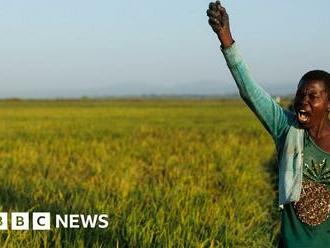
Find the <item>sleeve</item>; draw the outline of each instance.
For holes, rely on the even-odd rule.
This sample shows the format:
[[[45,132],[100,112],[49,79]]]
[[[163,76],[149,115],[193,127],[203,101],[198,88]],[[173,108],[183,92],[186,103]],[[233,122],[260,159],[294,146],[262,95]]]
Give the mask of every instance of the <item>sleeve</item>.
[[[285,129],[289,124],[289,120],[293,118],[293,113],[290,112],[284,109],[276,102],[273,99],[262,87],[257,84],[251,76],[249,69],[247,65],[244,61],[237,47],[235,42],[231,47],[225,48],[221,48],[225,58],[228,66],[235,81],[239,90],[240,95],[245,102],[248,106],[255,114],[260,121],[273,138],[277,145],[282,134]]]

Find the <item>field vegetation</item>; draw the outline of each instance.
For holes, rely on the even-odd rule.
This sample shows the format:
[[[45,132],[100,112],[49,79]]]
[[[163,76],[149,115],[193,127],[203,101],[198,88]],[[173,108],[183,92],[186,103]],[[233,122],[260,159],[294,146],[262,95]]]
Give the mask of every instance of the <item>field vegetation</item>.
[[[280,226],[279,222],[280,214],[277,207],[275,149],[271,139],[252,113],[241,100],[198,100],[156,99],[89,100],[0,101],[0,212],[50,212],[54,215],[75,213],[88,214],[99,214],[104,213],[109,215],[109,226],[105,229],[75,229],[53,228],[49,231],[0,231],[0,245],[6,247],[269,247],[276,246]]]

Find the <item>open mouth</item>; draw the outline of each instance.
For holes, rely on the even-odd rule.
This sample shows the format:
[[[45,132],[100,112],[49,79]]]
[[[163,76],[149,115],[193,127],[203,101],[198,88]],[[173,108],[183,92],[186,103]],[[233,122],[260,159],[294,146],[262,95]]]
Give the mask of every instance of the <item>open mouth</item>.
[[[297,111],[297,116],[298,120],[300,123],[304,123],[308,122],[310,114],[309,116],[309,114],[306,110],[302,109],[301,109]]]

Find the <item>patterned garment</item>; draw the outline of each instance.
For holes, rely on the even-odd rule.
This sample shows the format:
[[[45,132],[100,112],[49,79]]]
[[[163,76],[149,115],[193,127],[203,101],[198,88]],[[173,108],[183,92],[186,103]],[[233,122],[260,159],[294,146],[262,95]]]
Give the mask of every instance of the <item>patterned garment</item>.
[[[329,216],[330,190],[330,153],[323,150],[315,144],[313,140],[308,136],[306,131],[304,142],[304,157],[303,180],[303,187],[300,200],[294,203],[286,204],[282,213],[282,237],[285,242],[287,247],[330,247],[330,220]]]

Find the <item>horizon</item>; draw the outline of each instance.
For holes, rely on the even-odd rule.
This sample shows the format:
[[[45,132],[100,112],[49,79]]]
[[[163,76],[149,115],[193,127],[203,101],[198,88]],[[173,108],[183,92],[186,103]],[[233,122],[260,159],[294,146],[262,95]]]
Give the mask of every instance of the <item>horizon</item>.
[[[240,98],[239,93],[236,87],[226,88],[224,92],[217,84],[218,91],[212,88],[208,91],[206,86],[206,90],[204,93],[201,89],[179,88],[181,90],[174,89],[161,92],[151,92],[147,90],[135,93],[133,92],[123,92],[121,89],[117,90],[117,94],[110,94],[106,92],[111,92],[110,88],[107,90],[106,88],[98,89],[69,89],[71,90],[64,89],[46,90],[44,89],[25,91],[14,94],[4,94],[0,91],[0,100],[15,99],[27,100],[38,99],[76,99],[87,98],[91,99],[124,98],[145,98],[153,97],[157,98],[168,97],[193,97],[210,98],[214,97],[219,98],[231,98],[229,97]],[[262,85],[269,94],[274,97],[280,96],[281,97],[290,97],[295,95],[295,89],[287,90],[281,85],[271,85],[266,88]],[[291,87],[285,86],[288,88],[292,88],[292,84]]]

